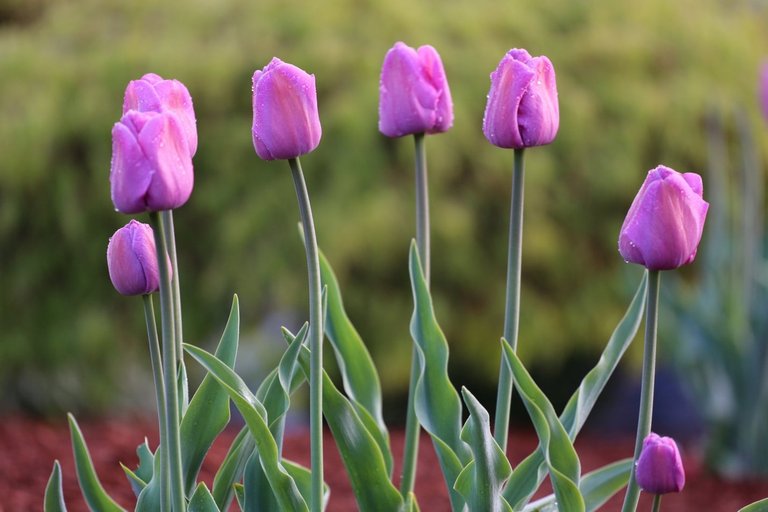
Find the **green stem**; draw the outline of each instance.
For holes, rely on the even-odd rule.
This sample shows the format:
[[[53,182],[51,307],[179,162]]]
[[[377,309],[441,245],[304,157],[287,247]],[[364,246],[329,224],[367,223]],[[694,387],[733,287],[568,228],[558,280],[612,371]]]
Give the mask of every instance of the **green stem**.
[[[524,198],[524,149],[514,149],[513,177],[512,182],[507,273],[506,290],[506,304],[503,336],[510,344],[513,350],[516,350],[518,337],[522,247],[523,214]],[[502,355],[500,366],[495,422],[494,427],[494,437],[502,450],[506,451],[509,425],[509,418],[513,384],[511,372]]]
[[[299,160],[296,158],[289,161],[296,192],[304,235],[308,273],[309,291],[309,337],[310,359],[310,426],[311,448],[311,495],[310,506],[312,512],[321,512],[323,503],[323,449],[322,426],[322,323],[320,270],[316,236],[309,197]]]
[[[160,443],[161,449],[156,453],[160,458],[160,476],[161,484],[160,493],[161,497],[160,508],[161,512],[170,511],[170,498],[168,484],[168,461],[164,453],[167,442],[167,430],[165,396],[165,385],[162,370],[162,361],[154,311],[153,300],[150,294],[142,295],[148,338],[151,364],[155,387]]]
[[[183,339],[182,320],[182,313],[180,289],[180,275],[177,257],[173,216],[173,210],[159,212],[164,222],[165,235],[168,246],[168,255],[171,261],[171,288],[174,316],[174,333],[175,347],[178,368],[177,383],[179,396],[180,416],[182,418],[188,404],[188,388],[182,348]]]
[[[656,350],[660,272],[656,270],[648,270],[648,281],[644,351],[642,372],[640,405],[634,456],[636,462],[640,455],[645,437],[647,437],[651,430],[654,394]],[[636,510],[639,499],[640,490],[636,480],[635,469],[633,464],[623,506],[622,512],[632,512]]]
[[[662,495],[658,494],[654,496],[652,507],[652,512],[659,512],[660,510],[660,506]]]
[[[166,424],[167,432],[167,450],[169,473],[169,483],[172,508],[173,512],[185,512],[186,504],[181,466],[180,432],[179,425],[178,390],[176,385],[177,369],[174,316],[169,263],[167,255],[167,242],[165,234],[164,219],[156,212],[151,212],[150,217],[153,227],[156,246],[160,279],[161,318],[162,344],[162,362],[165,387]]]
[[[416,236],[419,255],[424,273],[425,280],[428,287],[430,282],[430,243],[429,210],[426,152],[424,143],[425,133],[414,134],[415,152],[416,214]],[[415,344],[412,351],[406,421],[402,471],[400,485],[401,496],[407,499],[408,493],[413,492],[418,454],[420,429],[415,410],[415,387],[420,373],[417,362],[418,353]]]

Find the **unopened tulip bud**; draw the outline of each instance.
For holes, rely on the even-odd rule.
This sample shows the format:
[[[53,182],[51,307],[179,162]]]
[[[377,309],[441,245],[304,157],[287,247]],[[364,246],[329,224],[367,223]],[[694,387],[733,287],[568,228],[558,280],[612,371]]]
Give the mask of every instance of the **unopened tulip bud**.
[[[385,136],[394,137],[422,133],[437,133],[447,131],[453,124],[453,109],[450,91],[440,56],[432,46],[421,46],[416,50],[399,41],[387,52],[382,67],[380,81],[379,129]]]
[[[651,270],[665,270],[674,269],[693,261],[701,238],[709,204],[703,200],[703,187],[701,177],[695,173],[682,174],[664,166],[659,166],[649,172],[647,177],[631,206],[620,231],[619,244],[619,251],[625,261],[642,265]]]
[[[114,235],[110,238],[107,250],[107,262],[110,279],[118,292],[124,295],[141,295],[153,293],[159,289],[159,273],[155,242],[152,228],[148,225],[132,219],[128,224],[116,231]]]
[[[176,115],[189,146],[190,156],[194,156],[198,142],[195,113],[193,107],[192,99],[185,85],[178,80],[164,79],[156,74],[150,73],[137,80],[131,81],[126,88],[123,107],[123,115],[132,109],[141,112],[168,112]]]
[[[652,432],[645,438],[640,456],[636,465],[636,479],[639,486],[643,491],[654,494],[663,494],[681,491],[685,484],[685,474],[678,447],[672,438],[659,436]]]
[[[504,57],[491,75],[491,85],[483,122],[483,131],[486,138],[493,144],[500,147],[518,149],[549,144],[554,140],[559,128],[559,112],[558,97],[554,67],[546,56],[533,57],[524,49],[512,49]]]
[[[253,115],[252,138],[257,155],[264,160],[291,159],[313,151],[318,145],[321,137],[321,127],[318,113],[315,78],[298,67],[284,62],[275,57],[264,69],[256,71],[253,76]]]
[[[110,177],[112,201],[119,212],[130,214],[151,211],[170,210],[184,205],[191,194],[193,186],[193,168],[187,139],[177,116],[167,112],[140,112],[131,109],[114,126],[112,132],[113,148]]]

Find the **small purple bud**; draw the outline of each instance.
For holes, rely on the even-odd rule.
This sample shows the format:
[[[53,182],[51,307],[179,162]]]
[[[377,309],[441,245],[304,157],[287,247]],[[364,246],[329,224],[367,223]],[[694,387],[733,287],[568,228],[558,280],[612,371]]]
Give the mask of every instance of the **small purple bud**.
[[[313,151],[319,144],[322,132],[318,112],[315,77],[295,66],[284,62],[274,57],[267,67],[255,72],[253,76],[253,117],[252,138],[257,155],[264,160],[291,159]]]
[[[137,80],[131,81],[126,88],[123,107],[123,115],[132,110],[143,112],[168,112],[176,115],[189,146],[190,156],[194,156],[198,142],[196,120],[191,97],[185,85],[177,80],[166,80],[155,74],[150,73]]]
[[[674,440],[669,437],[661,437],[652,432],[645,438],[640,456],[636,464],[636,480],[643,491],[654,494],[663,494],[681,491],[685,484],[685,473],[678,448]]]
[[[500,147],[518,149],[549,144],[554,140],[559,128],[559,107],[555,73],[552,63],[546,56],[533,57],[524,49],[512,49],[503,58],[496,69],[491,75],[491,85],[483,122],[483,131],[486,138],[493,144]]]
[[[701,177],[695,173],[682,174],[661,165],[649,172],[647,177],[631,206],[621,228],[619,240],[619,251],[625,261],[642,265],[651,270],[667,270],[674,269],[692,262],[695,258],[702,235],[709,204],[702,199],[703,187]]]
[[[110,279],[117,291],[123,295],[142,295],[152,293],[159,289],[159,273],[155,242],[152,228],[148,225],[132,219],[128,224],[116,231],[114,235],[110,238],[107,250],[107,261]]]
[[[414,49],[399,41],[386,54],[382,67],[380,80],[379,129],[388,138],[420,133],[438,133],[447,131],[453,125],[453,110],[451,96],[443,65],[439,55],[432,46],[427,45]]]
[[[122,213],[131,214],[143,212],[168,210],[180,207],[189,199],[193,186],[193,167],[187,140],[177,116],[167,112],[140,112],[130,109],[112,129],[113,147],[110,177],[112,199],[116,209]]]

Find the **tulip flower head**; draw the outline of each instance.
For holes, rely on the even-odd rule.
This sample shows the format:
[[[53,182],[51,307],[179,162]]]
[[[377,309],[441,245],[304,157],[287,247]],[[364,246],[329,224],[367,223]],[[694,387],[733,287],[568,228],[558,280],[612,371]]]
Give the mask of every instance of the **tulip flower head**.
[[[493,144],[500,147],[518,149],[549,144],[555,139],[559,126],[559,108],[555,74],[551,61],[546,56],[532,57],[525,49],[512,49],[504,57],[491,75],[491,85],[483,122],[483,131],[486,138]]]
[[[663,494],[681,491],[685,484],[685,473],[678,448],[674,440],[669,437],[661,437],[654,433],[650,433],[644,440],[641,453],[636,464],[636,480],[643,491],[654,494]]]
[[[760,71],[759,88],[759,97],[764,117],[768,122],[768,61],[763,63]]]
[[[112,282],[117,291],[123,295],[141,295],[153,293],[159,289],[159,273],[155,242],[152,228],[148,225],[132,219],[128,224],[116,231],[114,235],[110,238],[107,250],[107,260],[109,275]]]
[[[123,213],[131,214],[149,211],[158,211],[174,209],[185,204],[191,194],[193,186],[193,169],[188,140],[178,116],[166,111],[158,112],[129,110],[112,129],[113,148],[110,177],[112,199],[116,209]]]
[[[619,239],[619,251],[625,261],[642,265],[651,270],[670,270],[692,262],[695,257],[702,234],[709,204],[703,200],[703,187],[701,177],[695,173],[682,174],[664,166],[659,166],[649,172],[647,177],[631,206],[622,226]]]
[[[150,73],[137,80],[131,81],[126,88],[123,107],[123,115],[132,110],[143,112],[169,112],[176,116],[183,133],[187,139],[190,155],[194,157],[198,142],[197,137],[196,120],[191,97],[186,87],[177,80],[167,80],[155,74]]]
[[[321,137],[321,127],[318,112],[315,77],[295,66],[284,62],[276,57],[265,68],[256,71],[253,76],[253,122],[252,133],[254,146],[258,156],[264,160],[291,159],[313,151],[318,145]]]
[[[414,49],[399,41],[387,52],[382,67],[380,81],[379,130],[388,137],[396,137],[420,133],[438,133],[447,131],[453,125],[453,109],[450,91],[440,56],[432,46],[427,45]]]

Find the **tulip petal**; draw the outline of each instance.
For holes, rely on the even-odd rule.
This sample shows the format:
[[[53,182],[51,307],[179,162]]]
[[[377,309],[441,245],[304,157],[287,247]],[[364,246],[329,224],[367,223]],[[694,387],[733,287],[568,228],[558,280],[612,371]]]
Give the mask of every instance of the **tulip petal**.
[[[144,197],[150,184],[154,170],[146,158],[138,142],[134,124],[124,116],[123,120],[115,124],[112,131],[113,147],[110,176],[112,200],[116,209],[123,213],[131,214],[145,211]]]
[[[152,211],[169,210],[181,206],[189,199],[193,186],[193,169],[188,144],[178,120],[174,115],[167,113],[152,116],[139,134],[138,141],[148,161],[152,165],[154,172],[145,197],[145,203],[147,208]]]
[[[521,148],[525,146],[521,136],[518,118],[520,104],[530,83],[535,77],[535,73],[529,66],[522,62],[506,56],[491,75],[491,85],[484,119],[483,130],[486,137],[492,144],[505,148]]]

